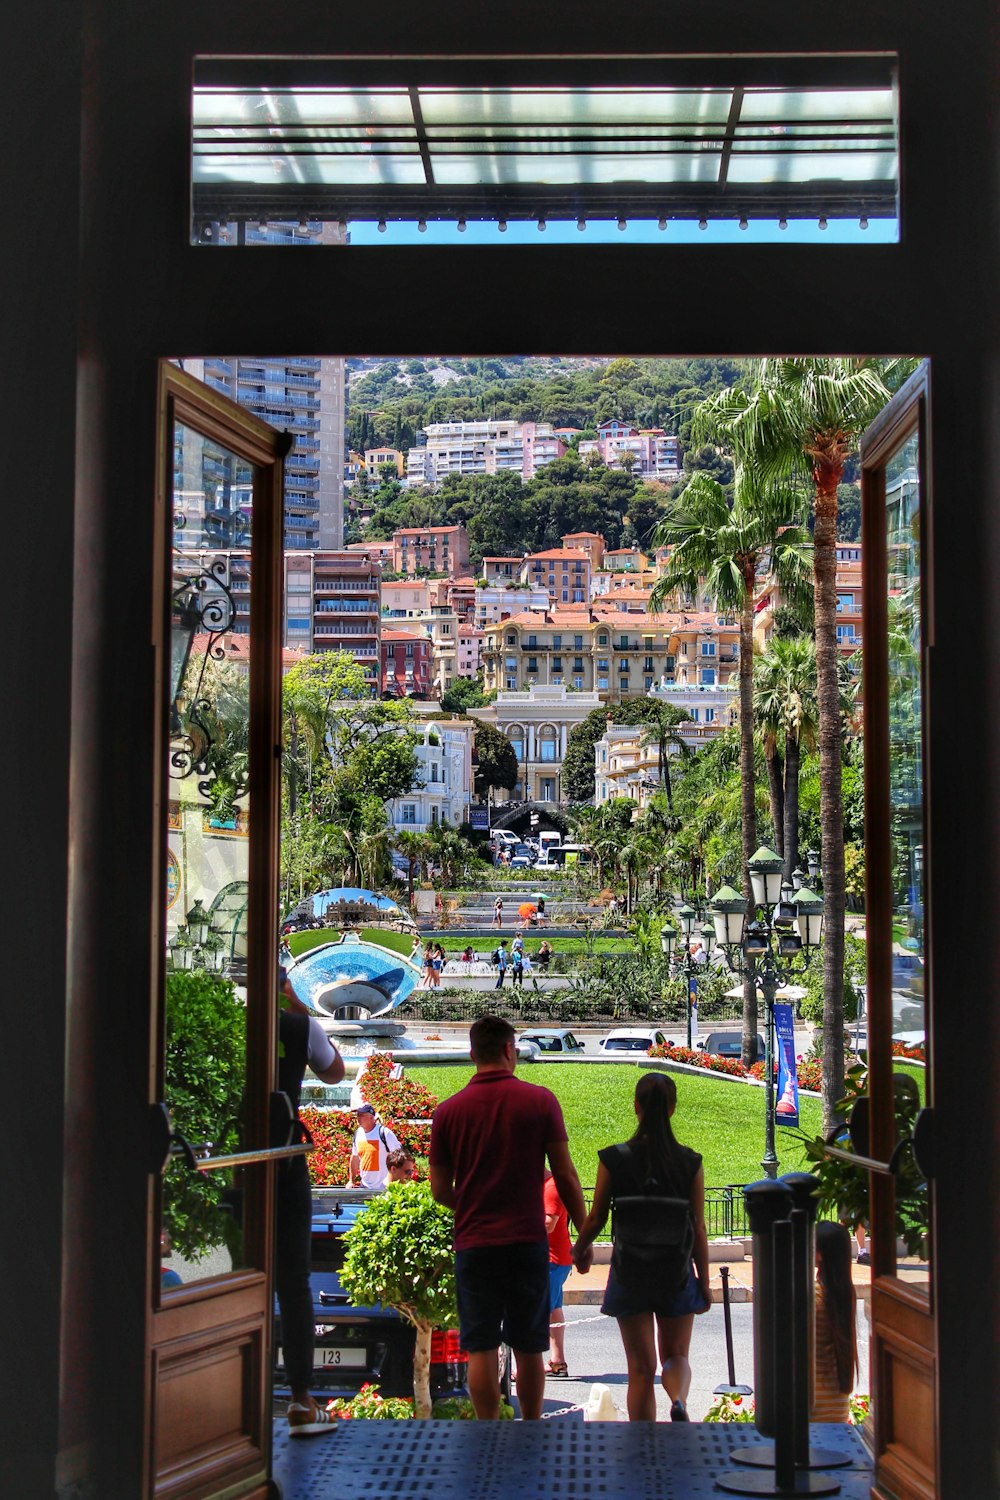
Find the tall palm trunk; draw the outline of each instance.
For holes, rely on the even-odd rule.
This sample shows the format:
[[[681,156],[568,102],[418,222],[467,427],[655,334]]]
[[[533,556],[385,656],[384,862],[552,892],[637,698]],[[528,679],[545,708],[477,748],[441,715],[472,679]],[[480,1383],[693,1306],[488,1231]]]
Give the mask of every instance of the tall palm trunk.
[[[753,702],[752,678],[753,670],[753,598],[756,567],[748,564],[744,569],[744,601],[740,615],[740,652],[739,675],[741,800],[743,871],[743,889],[750,900],[752,889],[748,864],[757,847]],[[758,1027],[757,987],[749,975],[744,983],[742,1042],[742,1061],[748,1068],[756,1059],[756,1039]]]
[[[764,750],[769,792],[770,806],[775,842],[774,847],[777,854],[784,859],[786,845],[785,840],[785,821],[786,811],[783,775],[787,776],[787,770],[783,765],[782,757],[775,742],[768,734],[764,735]]]
[[[786,881],[791,882],[792,873],[799,864],[798,835],[799,800],[799,777],[801,748],[798,739],[786,737],[783,799],[784,819],[783,848],[780,852],[784,859],[783,872]]]
[[[824,894],[824,975],[822,1095],[824,1132],[831,1130],[837,1122],[836,1102],[843,1094],[844,1072],[844,1030],[843,995],[845,886],[842,797],[839,656],[836,633],[836,543],[837,489],[844,463],[817,457],[813,472],[816,485],[814,548],[815,610],[821,801],[820,808]]]

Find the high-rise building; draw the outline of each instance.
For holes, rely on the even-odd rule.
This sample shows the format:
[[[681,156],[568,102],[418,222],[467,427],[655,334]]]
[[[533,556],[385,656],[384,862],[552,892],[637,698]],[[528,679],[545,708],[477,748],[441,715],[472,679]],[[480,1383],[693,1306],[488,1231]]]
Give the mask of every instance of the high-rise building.
[[[183,368],[274,426],[292,434],[295,442],[285,462],[285,550],[337,550],[343,545],[343,459],[345,403],[345,367],[343,357],[299,357],[271,358],[245,356],[185,359]],[[205,478],[249,495],[249,471],[221,452],[209,452],[202,442],[202,467]],[[176,456],[179,475],[190,467],[189,455]],[[228,544],[239,543],[240,537],[231,537]]]

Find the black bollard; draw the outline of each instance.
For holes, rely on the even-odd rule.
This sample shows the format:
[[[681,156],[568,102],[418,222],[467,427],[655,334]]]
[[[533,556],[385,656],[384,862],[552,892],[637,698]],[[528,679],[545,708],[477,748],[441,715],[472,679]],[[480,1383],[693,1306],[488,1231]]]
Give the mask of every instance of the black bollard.
[[[793,1208],[796,1192],[791,1184],[767,1180],[744,1190],[754,1243],[755,1306],[754,1311],[755,1373],[758,1429],[774,1436],[775,1441],[733,1450],[732,1460],[749,1468],[725,1473],[715,1480],[719,1488],[731,1493],[786,1497],[836,1494],[841,1489],[837,1479],[796,1466],[796,1435],[804,1412],[808,1447],[809,1372],[804,1362],[810,1358],[808,1312],[811,1304],[811,1266],[808,1280],[803,1276],[805,1255],[810,1241],[808,1209]],[[758,1292],[763,1290],[763,1301],[758,1303]],[[761,1393],[765,1395],[762,1420]]]
[[[724,1322],[727,1358],[728,1382],[717,1385],[714,1389],[714,1395],[740,1396],[740,1397],[752,1395],[752,1387],[736,1383],[735,1374],[735,1363],[729,1285],[729,1267],[723,1264],[720,1268],[720,1275],[722,1282]]]

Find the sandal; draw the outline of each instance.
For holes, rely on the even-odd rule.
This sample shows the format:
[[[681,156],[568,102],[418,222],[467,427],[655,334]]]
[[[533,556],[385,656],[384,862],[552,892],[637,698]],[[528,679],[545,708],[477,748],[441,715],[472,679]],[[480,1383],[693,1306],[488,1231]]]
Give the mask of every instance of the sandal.
[[[564,1362],[557,1362],[549,1361],[545,1367],[545,1374],[552,1378],[568,1378],[568,1365]]]

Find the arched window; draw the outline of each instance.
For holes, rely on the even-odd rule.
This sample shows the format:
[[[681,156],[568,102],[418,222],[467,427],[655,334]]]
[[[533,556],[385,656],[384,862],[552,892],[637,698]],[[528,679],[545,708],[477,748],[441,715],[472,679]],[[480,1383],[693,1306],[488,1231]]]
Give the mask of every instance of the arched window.
[[[554,763],[559,757],[559,732],[553,725],[542,725],[539,730],[537,738],[538,748],[538,759],[543,762]]]

